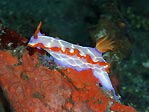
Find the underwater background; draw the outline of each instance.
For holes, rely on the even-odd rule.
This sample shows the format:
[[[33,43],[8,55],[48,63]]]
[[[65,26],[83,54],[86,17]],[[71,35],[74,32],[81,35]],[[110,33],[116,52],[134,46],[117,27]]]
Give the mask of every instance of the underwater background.
[[[117,92],[121,97],[121,103],[127,105],[134,107],[138,112],[149,112],[149,44],[148,46],[149,40],[149,0],[85,0],[25,0],[27,1],[20,0],[0,0],[0,20],[8,29],[14,30],[24,37],[28,39],[32,36],[40,20],[43,23],[42,30],[45,34],[50,36],[59,37],[69,42],[85,46],[89,46],[94,47],[95,45],[97,36],[104,36],[104,34],[108,34],[115,42],[115,50],[104,55],[107,61],[111,63],[111,77],[115,75],[118,80],[118,84],[116,84]],[[0,106],[0,112],[4,112],[4,106],[1,101]]]

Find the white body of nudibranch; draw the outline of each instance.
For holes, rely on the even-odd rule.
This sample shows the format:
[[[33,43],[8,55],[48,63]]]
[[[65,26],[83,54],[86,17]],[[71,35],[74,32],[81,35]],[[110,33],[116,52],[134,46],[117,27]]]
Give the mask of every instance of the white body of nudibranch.
[[[102,56],[102,53],[100,52],[95,48],[88,47],[84,47],[67,42],[58,38],[55,38],[43,35],[39,32],[36,38],[33,35],[31,38],[28,44],[29,46],[34,47],[39,47],[43,49],[48,52],[51,56],[53,56],[55,62],[60,65],[66,67],[73,68],[79,71],[87,69],[92,69],[92,72],[95,77],[99,79],[100,82],[103,87],[104,88],[112,91],[114,95],[114,99],[116,100],[117,99],[114,88],[113,87],[111,83],[110,79],[106,70],[108,68],[108,64],[105,61]]]

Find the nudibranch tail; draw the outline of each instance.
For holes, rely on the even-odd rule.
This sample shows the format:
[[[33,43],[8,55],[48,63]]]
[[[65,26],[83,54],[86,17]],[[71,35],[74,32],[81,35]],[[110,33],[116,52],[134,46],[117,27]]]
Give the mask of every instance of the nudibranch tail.
[[[114,89],[111,82],[109,77],[107,73],[108,72],[102,71],[99,70],[101,69],[95,69],[91,71],[93,72],[93,73],[96,78],[98,78],[99,81],[103,88],[106,89],[111,90],[113,93],[114,99],[117,100],[118,100]]]
[[[34,34],[34,38],[38,38],[38,34],[40,31],[41,25],[42,27],[42,22],[40,21],[38,25]]]
[[[106,36],[99,39],[96,44],[96,49],[103,53],[109,51],[109,50],[113,50],[114,46],[113,45],[114,41],[110,39],[108,39],[109,35],[106,35]]]

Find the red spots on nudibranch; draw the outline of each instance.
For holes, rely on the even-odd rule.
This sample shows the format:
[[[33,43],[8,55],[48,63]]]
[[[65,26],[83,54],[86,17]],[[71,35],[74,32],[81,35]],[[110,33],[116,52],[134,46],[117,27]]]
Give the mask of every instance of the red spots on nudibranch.
[[[40,27],[41,29],[42,22],[40,21],[34,34],[34,38],[38,38],[38,34],[40,31]]]

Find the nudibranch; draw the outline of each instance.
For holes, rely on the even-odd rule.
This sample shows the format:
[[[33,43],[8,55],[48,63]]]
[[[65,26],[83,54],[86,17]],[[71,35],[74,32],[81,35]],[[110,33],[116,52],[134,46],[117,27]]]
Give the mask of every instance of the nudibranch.
[[[44,36],[46,35],[40,33],[40,28],[42,23],[40,22],[34,34],[31,38],[28,44],[28,46],[32,47],[36,47],[41,48],[48,52],[54,59],[54,63],[55,62],[61,66],[77,69],[75,70],[79,71],[89,69],[91,69],[94,76],[98,79],[101,84],[103,88],[107,89],[113,92],[114,99],[117,100],[117,98],[116,94],[109,77],[108,75],[110,66],[110,64],[105,61],[102,56],[102,53],[112,49],[113,47],[111,43],[112,43],[111,41],[107,41],[107,36],[104,38],[100,39],[95,48],[87,47],[83,47],[79,45],[73,44],[65,41],[61,39],[48,36]]]

